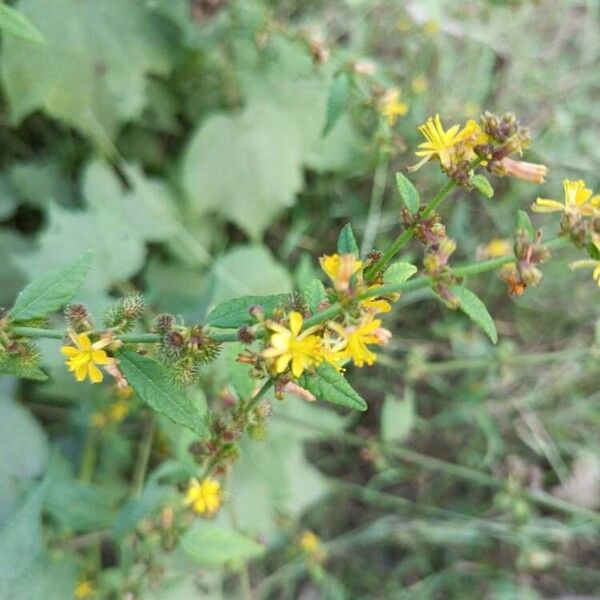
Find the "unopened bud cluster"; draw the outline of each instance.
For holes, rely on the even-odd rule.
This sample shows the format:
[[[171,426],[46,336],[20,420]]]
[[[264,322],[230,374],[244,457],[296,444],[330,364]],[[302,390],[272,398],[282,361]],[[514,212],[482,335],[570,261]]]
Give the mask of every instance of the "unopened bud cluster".
[[[199,366],[215,361],[220,349],[220,343],[215,340],[199,325],[194,325],[189,327],[175,326],[175,318],[171,315],[162,314],[155,318],[153,324],[153,330],[163,335],[157,354],[160,361],[169,368],[175,381],[181,385],[187,386],[197,381],[199,374]]]

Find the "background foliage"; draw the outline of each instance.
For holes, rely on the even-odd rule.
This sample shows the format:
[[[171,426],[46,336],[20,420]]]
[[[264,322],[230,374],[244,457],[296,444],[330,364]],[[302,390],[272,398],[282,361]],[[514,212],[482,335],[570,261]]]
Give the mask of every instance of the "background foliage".
[[[536,143],[530,155],[552,169],[545,189],[502,179],[492,200],[462,191],[443,210],[462,259],[472,258],[481,243],[512,234],[515,209],[527,207],[537,194],[554,198],[563,178],[583,178],[597,190],[600,165],[599,124],[595,103],[600,83],[599,3],[550,0],[498,2],[315,0],[221,2],[217,0],[21,0],[12,4],[43,34],[43,44],[3,33],[0,66],[2,91],[0,139],[0,305],[10,305],[19,289],[36,273],[68,263],[89,248],[96,256],[80,296],[97,316],[116,294],[140,288],[153,306],[202,323],[210,306],[237,295],[279,293],[306,286],[316,274],[316,256],[333,250],[340,228],[350,220],[366,250],[391,240],[397,232],[400,206],[391,174],[414,162],[417,124],[436,111],[453,123],[483,110],[513,110],[533,128]],[[545,489],[575,505],[599,509],[597,298],[593,283],[568,271],[568,255],[548,265],[542,285],[513,301],[493,275],[472,282],[495,318],[501,341],[496,348],[464,318],[426,299],[427,292],[407,293],[385,325],[395,332],[392,347],[373,370],[348,374],[370,405],[360,417],[290,399],[275,405],[266,442],[248,442],[227,483],[229,504],[216,521],[196,523],[177,548],[168,550],[138,532],[179,494],[172,481],[194,469],[187,449],[193,434],[169,422],[158,420],[145,481],[134,476],[149,428],[148,414],[137,404],[122,424],[95,431],[89,418],[113,402],[110,388],[77,385],[70,379],[54,341],[42,345],[50,383],[31,384],[0,376],[0,523],[0,597],[66,599],[83,576],[94,578],[98,596],[161,599],[247,596],[281,598],[541,598],[600,593],[598,522],[538,506],[521,497],[519,489]],[[388,138],[370,96],[376,88],[400,87],[410,110]],[[219,403],[219,392],[234,375],[234,349],[229,348],[193,398],[198,411]],[[373,62],[372,81],[353,75],[341,117],[328,123],[333,90],[346,97],[336,74],[358,60]],[[317,532],[329,556],[323,566],[301,559],[294,540],[304,528]],[[414,178],[423,198],[431,195],[444,179],[432,166]],[[480,484],[455,469],[456,464],[513,484],[517,490]],[[80,471],[82,452],[92,446],[97,454],[93,474]],[[369,448],[371,439],[388,441],[390,453],[375,453]]]

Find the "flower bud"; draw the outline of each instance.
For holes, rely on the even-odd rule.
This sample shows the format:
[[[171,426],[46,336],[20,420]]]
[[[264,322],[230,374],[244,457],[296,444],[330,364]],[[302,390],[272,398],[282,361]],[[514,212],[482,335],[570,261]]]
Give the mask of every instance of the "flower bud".
[[[72,304],[66,307],[64,313],[68,323],[69,327],[78,332],[94,329],[93,321],[86,307],[82,304],[77,304]]]

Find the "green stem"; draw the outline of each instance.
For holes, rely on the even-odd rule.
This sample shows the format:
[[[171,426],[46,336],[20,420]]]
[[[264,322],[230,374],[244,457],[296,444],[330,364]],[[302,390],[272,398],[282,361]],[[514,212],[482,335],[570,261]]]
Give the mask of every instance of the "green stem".
[[[402,232],[388,248],[382,257],[371,266],[365,273],[365,278],[367,282],[372,282],[375,278],[388,264],[391,260],[399,251],[413,236],[415,232],[415,226],[413,225]],[[421,219],[426,218],[432,214],[443,200],[456,186],[455,181],[449,180],[436,194],[432,200],[426,205],[421,214]]]
[[[95,468],[97,456],[98,432],[95,428],[90,427],[87,432],[84,444],[80,466],[79,475],[79,480],[86,483],[91,482]]]
[[[137,460],[132,478],[131,491],[131,496],[134,498],[139,497],[143,489],[151,452],[155,429],[154,415],[150,415],[149,419],[145,426],[144,436],[140,444]]]
[[[254,408],[256,407],[258,403],[271,388],[274,383],[272,379],[268,379],[254,397],[250,400],[245,408],[244,412],[247,414]]]

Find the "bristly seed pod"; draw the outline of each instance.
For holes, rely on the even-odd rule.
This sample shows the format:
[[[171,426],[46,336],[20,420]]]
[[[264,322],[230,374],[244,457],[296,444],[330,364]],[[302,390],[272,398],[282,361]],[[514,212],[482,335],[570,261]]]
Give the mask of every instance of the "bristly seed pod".
[[[164,335],[163,342],[164,347],[167,352],[173,355],[177,355],[181,354],[184,350],[186,342],[184,335],[179,331],[173,330],[169,331]]]
[[[129,321],[134,321],[140,318],[145,308],[145,301],[139,292],[135,292],[126,296],[121,300],[123,317]]]
[[[165,314],[160,314],[154,317],[151,328],[151,331],[155,333],[165,334],[169,331],[175,326],[176,320],[174,316],[170,314],[164,313]]]
[[[69,305],[65,308],[64,315],[68,322],[70,328],[78,332],[94,329],[94,325],[93,321],[86,307],[82,304],[77,303]]]

